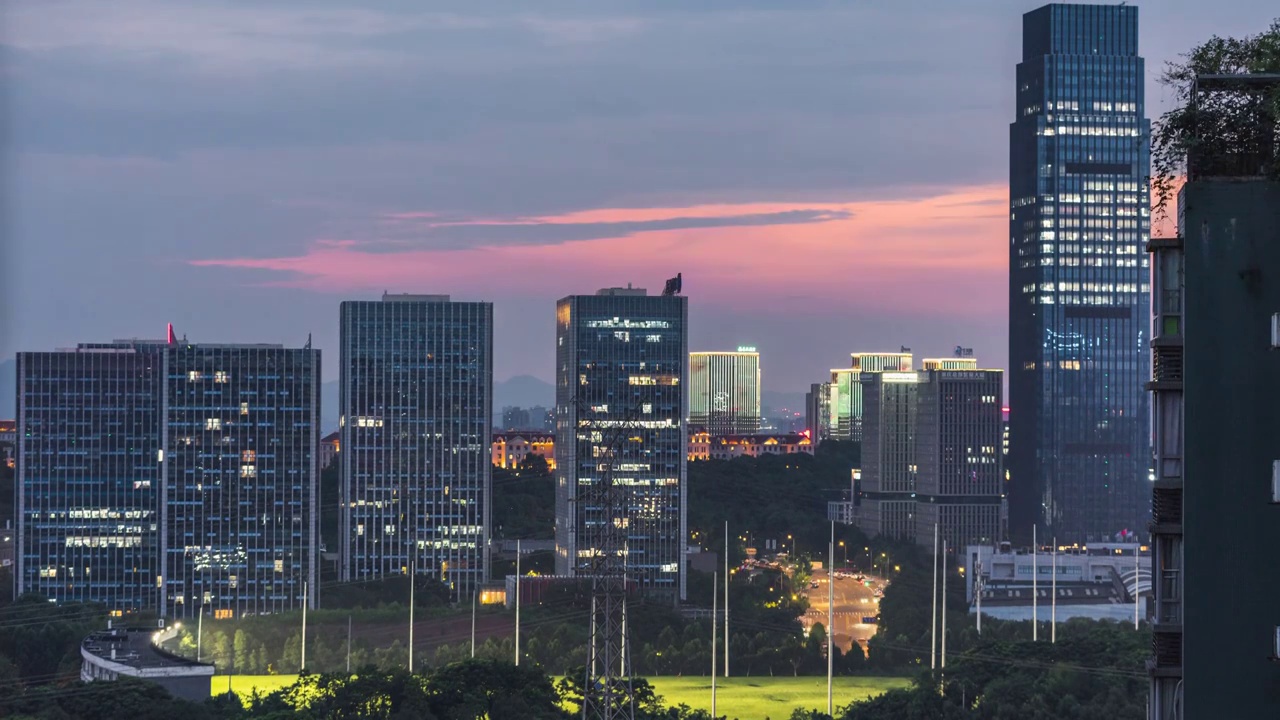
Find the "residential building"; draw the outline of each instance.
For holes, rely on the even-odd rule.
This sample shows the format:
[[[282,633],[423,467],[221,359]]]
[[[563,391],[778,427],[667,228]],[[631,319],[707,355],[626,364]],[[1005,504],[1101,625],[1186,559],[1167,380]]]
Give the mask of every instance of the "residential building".
[[[575,577],[590,572],[601,543],[600,522],[610,522],[592,489],[611,468],[615,486],[623,488],[625,515],[612,521],[624,523],[627,573],[646,591],[685,596],[684,550],[686,545],[686,476],[687,446],[684,380],[687,360],[687,298],[672,294],[649,296],[644,289],[606,288],[596,294],[564,297],[557,303],[556,340],[557,436],[555,446],[557,471],[556,573]]]
[[[539,431],[514,431],[503,433],[495,433],[492,438],[492,464],[497,467],[512,469],[516,468],[531,454],[540,456],[546,460],[550,470],[555,470],[555,434]]]
[[[1138,6],[1051,4],[1023,15],[1022,59],[1016,70],[1016,119],[1010,125],[1009,403],[1012,410],[1009,465],[1011,530],[1019,542],[1030,542],[1033,527],[1067,542],[1099,541],[1146,526],[1150,511],[1146,501],[1151,454],[1147,398],[1142,389],[1150,362],[1148,339],[1150,296],[1148,261],[1142,250],[1149,232],[1150,123],[1145,117],[1144,60],[1138,54]]]
[[[289,611],[315,599],[319,350],[268,345],[224,345],[178,342],[171,333],[167,341],[128,340],[83,344],[69,351],[19,353],[18,588],[57,601],[98,601],[116,615],[147,610],[182,619],[202,611],[221,617]]]
[[[1200,103],[1206,127],[1217,134],[1193,139],[1186,180],[1177,199],[1178,237],[1151,239],[1155,285],[1152,379],[1157,450],[1152,491],[1152,535],[1156,567],[1149,717],[1156,720],[1209,717],[1265,717],[1275,714],[1280,675],[1280,577],[1266,566],[1271,549],[1280,547],[1280,463],[1276,440],[1280,427],[1277,403],[1280,393],[1280,184],[1275,175],[1280,118],[1256,98],[1280,92],[1280,74],[1199,76],[1190,103]]]
[[[815,442],[819,443],[830,436],[831,387],[830,382],[811,384],[810,389],[806,396],[805,402],[806,406],[805,429],[809,430]]]
[[[1003,374],[1000,370],[953,369],[932,369],[919,372],[916,447],[917,466],[915,539],[919,545],[932,547],[935,524],[951,549],[979,543],[992,544],[1001,541],[1001,507],[1003,496],[1003,461],[1001,434]]]
[[[488,548],[491,506],[492,365],[493,313],[492,303],[451,301],[448,295],[383,295],[381,301],[346,301],[341,304],[340,396],[342,484],[342,579],[352,581],[413,572],[439,580],[450,587],[457,598],[468,598],[488,577]]]
[[[866,372],[861,374],[861,395],[864,413],[862,420],[862,476],[861,491],[856,500],[856,522],[863,531],[871,536],[883,535],[903,539],[913,539],[916,534],[916,487],[918,472],[916,448],[919,372]]]
[[[745,435],[759,432],[761,427],[761,375],[759,354],[753,347],[739,347],[736,352],[690,352],[689,357],[689,424],[691,428],[707,429],[712,436],[733,435]]]

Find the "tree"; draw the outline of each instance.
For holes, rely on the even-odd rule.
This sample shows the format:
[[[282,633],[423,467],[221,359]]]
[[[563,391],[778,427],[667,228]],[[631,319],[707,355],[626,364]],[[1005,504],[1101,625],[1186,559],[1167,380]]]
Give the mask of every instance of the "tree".
[[[235,631],[233,642],[233,667],[236,672],[243,674],[249,672],[251,662],[248,641],[243,629],[242,628]]]
[[[1280,158],[1276,157],[1276,142],[1280,135],[1280,87],[1225,93],[1196,93],[1198,76],[1210,74],[1280,73],[1280,19],[1276,19],[1266,32],[1237,39],[1214,36],[1186,54],[1184,62],[1169,62],[1160,81],[1173,91],[1178,106],[1163,115],[1155,124],[1151,140],[1153,173],[1152,183],[1156,196],[1156,212],[1163,215],[1191,161],[1199,172],[1219,172],[1230,175],[1262,174],[1280,180]]]
[[[568,716],[559,705],[559,697],[547,676],[538,669],[527,666],[518,667],[508,662],[476,659],[447,665],[431,674],[426,683],[426,690],[431,711],[439,718],[527,718],[531,720],[567,720]]]

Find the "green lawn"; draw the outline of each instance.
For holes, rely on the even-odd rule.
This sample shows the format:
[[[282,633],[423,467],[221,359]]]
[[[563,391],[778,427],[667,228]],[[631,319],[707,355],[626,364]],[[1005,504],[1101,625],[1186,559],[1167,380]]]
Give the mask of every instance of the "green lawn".
[[[826,682],[824,677],[739,677],[717,680],[717,714],[740,720],[785,720],[796,707],[826,710]],[[656,677],[649,680],[668,705],[684,704],[695,708],[710,709],[710,677]],[[834,686],[833,701],[837,707],[879,695],[888,690],[909,686],[909,680],[904,678],[858,677],[836,677]],[[263,676],[231,676],[231,687],[238,695],[247,696],[255,689],[264,694],[292,683],[296,675],[267,675]],[[214,676],[211,686],[214,694],[225,692],[229,676]]]
[[[717,679],[717,714],[740,720],[787,720],[795,707],[826,710],[826,677],[736,677]],[[684,704],[694,708],[710,710],[710,677],[656,677],[649,680],[668,705]],[[833,704],[838,707],[879,695],[889,690],[908,686],[911,682],[906,678],[858,677],[838,677],[834,679]]]

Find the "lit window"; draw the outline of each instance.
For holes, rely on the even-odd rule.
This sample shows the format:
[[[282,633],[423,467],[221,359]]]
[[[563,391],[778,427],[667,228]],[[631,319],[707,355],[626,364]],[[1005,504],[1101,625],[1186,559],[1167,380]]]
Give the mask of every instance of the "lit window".
[[[229,382],[230,376],[229,372],[225,371],[216,371],[214,374],[214,379],[215,383],[225,383]]]
[[[188,372],[188,378],[189,382],[200,382],[203,378],[203,374],[199,371],[193,370]]]
[[[242,402],[240,405],[240,415],[244,416],[249,414],[249,402]]]
[[[245,465],[241,465],[240,470],[240,478],[256,478],[256,465],[247,464]]]
[[[207,418],[205,422],[205,430],[217,430],[222,428],[222,423],[220,418]]]

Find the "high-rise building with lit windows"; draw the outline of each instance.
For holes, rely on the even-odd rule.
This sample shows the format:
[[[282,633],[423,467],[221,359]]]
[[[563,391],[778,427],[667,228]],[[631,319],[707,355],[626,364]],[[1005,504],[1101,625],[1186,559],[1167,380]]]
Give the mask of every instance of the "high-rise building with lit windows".
[[[340,307],[340,420],[342,476],[340,528],[343,579],[353,581],[413,572],[445,582],[458,598],[468,599],[476,587],[488,579],[488,546],[491,508],[492,368],[493,308],[488,302],[455,302],[445,295],[384,294],[381,301],[346,301]]]
[[[687,298],[676,295],[649,296],[644,289],[606,288],[596,294],[564,297],[557,304],[556,335],[556,477],[556,573],[570,576],[589,573],[597,553],[603,510],[592,502],[592,490],[611,468],[614,485],[622,488],[626,510],[623,544],[628,577],[645,590],[685,598],[686,496],[687,442],[685,380],[687,356]]]
[[[689,354],[689,423],[691,427],[704,429],[714,436],[753,434],[759,432],[761,421],[761,377],[759,353],[753,348],[739,347],[736,352],[693,352]]]
[[[1004,485],[1003,478],[1002,427],[1003,371],[971,368],[931,368],[919,373],[917,423],[915,437],[918,472],[916,486],[916,543],[925,546],[932,545],[934,525],[939,528],[939,538],[947,540],[950,548],[962,548],[970,544],[993,544],[1003,540],[1001,517]]]
[[[1151,451],[1145,379],[1150,362],[1148,339],[1150,296],[1148,261],[1143,249],[1149,233],[1149,123],[1144,114],[1144,61],[1138,54],[1138,8],[1131,5],[1077,5],[1051,4],[1023,15],[1023,56],[1016,73],[1016,118],[1010,127],[1010,284],[1009,288],[1010,530],[1019,541],[1030,541],[1033,525],[1062,542],[1098,541],[1147,527]]]
[[[862,424],[861,454],[862,468],[861,489],[855,499],[855,522],[868,536],[883,536],[912,540],[916,532],[916,501],[918,466],[916,447],[919,384],[921,373],[906,371],[866,372],[861,374]]]
[[[132,340],[83,344],[70,351],[19,354],[19,539],[19,588],[60,601],[96,601],[122,613],[151,609],[164,617],[233,617],[295,610],[316,597],[316,569],[320,351],[271,345],[192,344],[171,335],[167,341]]]

